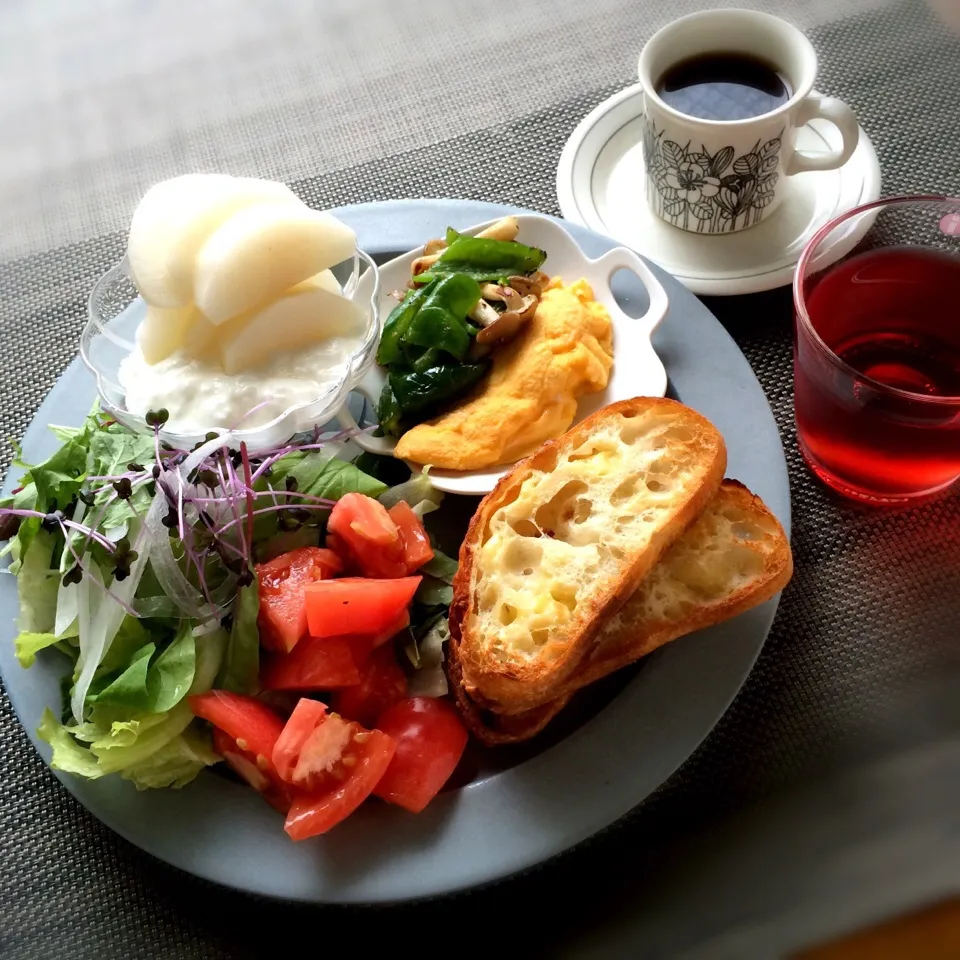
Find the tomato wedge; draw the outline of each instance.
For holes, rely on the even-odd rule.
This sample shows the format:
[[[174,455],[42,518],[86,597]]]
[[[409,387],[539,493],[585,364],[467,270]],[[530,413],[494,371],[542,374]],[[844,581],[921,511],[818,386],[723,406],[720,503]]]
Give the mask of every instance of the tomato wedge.
[[[382,504],[362,494],[351,492],[336,502],[328,521],[327,542],[343,558],[346,565],[371,578],[386,579],[403,577],[408,573],[404,544],[396,524]]]
[[[330,714],[314,701],[304,700],[299,703],[277,743],[273,759],[296,789],[284,828],[293,840],[300,840],[324,833],[351,814],[369,795],[389,765],[395,749],[391,739],[379,731],[369,731],[334,714]]]
[[[343,564],[336,554],[327,548],[304,547],[289,552],[256,567],[260,604],[258,622],[261,644],[266,648],[281,651],[290,651],[306,632],[306,618],[303,591],[307,583],[332,577],[342,571]]]
[[[343,578],[312,583],[305,588],[307,622],[310,635],[314,637],[326,637],[349,634],[379,635],[396,623],[409,605],[422,579],[418,576],[379,580],[360,578]]]
[[[399,533],[395,524],[382,504],[364,494],[353,492],[345,495],[336,502],[329,516],[327,529],[352,547],[359,543],[387,547],[395,546],[399,540]]]
[[[287,813],[291,804],[291,793],[288,787],[270,766],[265,769],[258,765],[256,758],[250,751],[241,750],[237,745],[236,741],[220,728],[214,728],[213,737],[213,748],[235,772],[260,794],[269,804],[282,813]]]
[[[372,652],[390,641],[410,625],[410,617],[408,609],[404,611],[399,618],[377,635],[349,635],[344,637],[350,646],[353,656],[354,662],[361,673]]]
[[[274,767],[281,778],[289,783],[294,783],[294,772],[302,749],[310,735],[327,713],[326,705],[318,701],[307,698],[301,698],[288,719],[281,734],[276,743],[272,757]]]
[[[404,549],[404,561],[407,575],[414,572],[435,556],[427,533],[420,519],[406,501],[400,501],[387,512],[397,526]]]
[[[360,678],[353,648],[346,637],[338,636],[319,638],[308,636],[302,639],[291,652],[284,654],[275,654],[265,658],[261,668],[260,679],[265,690],[328,690],[360,683]]]
[[[397,662],[392,644],[384,644],[374,651],[359,671],[359,683],[336,692],[331,703],[332,708],[346,719],[356,721],[366,727],[373,727],[382,713],[389,707],[405,698],[407,693],[407,678]]]
[[[402,631],[406,630],[410,625],[410,614],[408,609],[404,609],[399,617],[378,634],[373,637],[373,647],[376,648],[386,643]]]
[[[392,739],[396,745],[394,756],[386,772],[375,788],[374,793],[383,799],[416,813],[424,809],[450,777],[460,760],[467,742],[467,732],[454,707],[442,700],[424,697],[417,697],[400,701],[386,710],[377,721],[378,728]]]
[[[396,546],[389,548],[379,547],[373,544],[362,544],[349,549],[347,566],[356,570],[365,577],[377,579],[394,579],[406,576],[408,571],[402,542],[398,540]]]
[[[261,757],[269,759],[284,725],[282,718],[255,698],[223,690],[212,690],[206,693],[189,696],[188,701],[192,712],[197,716],[208,721],[231,737],[241,749],[253,755],[257,764],[261,763]]]

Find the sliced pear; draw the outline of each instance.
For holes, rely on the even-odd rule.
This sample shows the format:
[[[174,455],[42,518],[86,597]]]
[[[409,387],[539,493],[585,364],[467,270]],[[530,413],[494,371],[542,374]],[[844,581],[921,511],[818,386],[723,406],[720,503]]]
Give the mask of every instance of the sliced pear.
[[[302,206],[282,204],[262,204],[239,211],[222,224],[200,249],[196,264],[194,298],[199,308],[212,323],[219,324],[246,312],[263,307],[292,287],[353,255],[356,243],[355,233],[331,215]]]
[[[237,211],[258,203],[308,208],[282,183],[247,177],[233,177],[221,174],[189,174],[159,183],[147,191],[133,215],[128,242],[127,254],[131,272],[140,293],[149,304],[165,308],[186,307],[193,299],[194,270],[197,253],[210,235]]]
[[[331,270],[326,269],[305,280],[303,283],[309,285],[321,288],[338,295],[342,295],[342,288]]]
[[[257,311],[250,311],[218,325],[213,324],[197,310],[196,318],[187,330],[182,348],[186,355],[205,361],[219,361],[222,345],[228,342],[246,326]],[[340,297],[343,293],[331,270],[324,270],[293,287],[283,297],[287,297],[317,289],[322,289]]]
[[[224,333],[218,337],[221,362],[226,373],[231,374],[261,366],[278,353],[301,350],[338,336],[359,336],[364,328],[362,311],[351,301],[318,285],[301,284],[263,309],[231,321],[220,328]]]
[[[224,327],[212,324],[197,310],[196,319],[189,327],[185,335],[182,347],[183,353],[192,358],[207,361],[215,361],[219,359],[220,338]]]
[[[143,355],[148,364],[155,364],[165,359],[183,346],[190,330],[195,324],[203,319],[193,304],[183,308],[166,309],[148,305],[145,317],[138,330],[137,337]]]

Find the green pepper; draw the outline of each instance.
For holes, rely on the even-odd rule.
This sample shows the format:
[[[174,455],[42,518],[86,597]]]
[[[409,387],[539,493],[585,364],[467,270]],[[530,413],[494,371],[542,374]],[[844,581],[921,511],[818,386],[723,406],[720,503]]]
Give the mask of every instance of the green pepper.
[[[402,335],[401,340],[404,346],[411,345],[428,349],[445,351],[459,361],[465,358],[470,346],[470,338],[465,317],[480,299],[481,292],[478,282],[462,274],[452,274],[432,283],[431,290]],[[407,361],[412,359],[407,352]]]
[[[411,362],[411,367],[414,372],[422,372],[436,365],[441,362],[440,351],[433,348],[428,348],[422,352],[422,354]]]
[[[487,371],[489,362],[469,364],[447,364],[435,366],[421,372],[391,373],[387,379],[391,393],[405,415],[418,412],[451,399],[474,385]]]
[[[452,274],[464,274],[480,282],[505,282],[509,276],[529,274],[539,269],[547,256],[545,251],[516,242],[466,236],[460,235],[445,249],[429,270],[419,275],[418,280],[428,281]]]
[[[403,431],[401,427],[402,410],[388,380],[384,386],[377,407],[377,420],[384,433],[389,436],[399,436]]]
[[[435,284],[428,284],[425,286],[408,292],[402,301],[393,309],[384,325],[377,351],[376,360],[379,365],[386,366],[402,358],[400,348],[403,337],[415,316],[424,303]]]

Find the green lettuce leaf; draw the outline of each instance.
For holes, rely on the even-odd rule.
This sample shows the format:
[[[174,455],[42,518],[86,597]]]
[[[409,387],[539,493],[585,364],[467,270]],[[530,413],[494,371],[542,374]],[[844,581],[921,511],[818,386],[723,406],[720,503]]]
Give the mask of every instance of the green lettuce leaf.
[[[272,466],[269,478],[260,478],[254,485],[256,490],[263,491],[270,489],[278,491],[278,500],[282,500],[288,484],[295,487],[299,494],[331,500],[338,500],[348,492],[360,492],[375,498],[386,490],[386,485],[364,473],[351,463],[337,459],[328,452],[320,451],[293,451],[280,459]],[[269,513],[256,517],[253,530],[253,542],[258,546],[274,536],[278,530],[279,513]],[[313,512],[311,525],[325,520],[325,514]]]
[[[206,692],[212,688],[223,663],[229,637],[223,628],[195,637],[195,656],[196,662],[193,682],[189,690],[189,694],[196,694]]]
[[[154,711],[167,711],[180,702],[187,693],[193,683],[196,665],[195,641],[190,623],[185,621],[176,637],[160,654],[152,664],[148,673],[147,686],[151,702],[150,709]]]
[[[42,463],[29,468],[28,473],[36,489],[36,509],[46,512],[56,509],[65,509],[74,499],[81,488],[87,475],[87,448],[80,438],[74,438],[62,445],[52,456]]]
[[[252,582],[238,591],[233,610],[233,618],[222,669],[218,681],[218,687],[240,693],[252,694],[258,691],[259,657],[259,636],[257,626],[257,617],[259,610],[258,582],[255,576]]]
[[[144,620],[127,615],[123,619],[113,640],[98,669],[98,675],[114,674],[126,668],[139,650],[151,641],[153,634]]]
[[[19,604],[18,625],[19,631],[33,633],[52,633],[55,627],[57,596],[59,585],[59,578],[55,570],[51,569],[55,547],[63,540],[57,535],[40,529],[32,539],[25,554],[21,555],[17,577]]]
[[[443,493],[435,489],[429,481],[429,467],[424,467],[419,473],[415,473],[406,481],[390,488],[378,495],[377,499],[388,509],[402,500],[407,502],[411,507],[416,508],[422,504],[430,506],[419,513],[430,512],[438,507],[443,498]]]
[[[63,443],[76,439],[84,433],[84,427],[71,427],[51,424],[47,427],[53,435]]]
[[[186,701],[181,701],[170,712],[158,714],[148,714],[138,719],[127,721],[114,721],[109,730],[91,743],[89,749],[96,756],[101,772],[106,773],[118,772],[143,762],[184,731],[193,719],[193,715]]]
[[[106,706],[122,708],[135,712],[153,712],[146,704],[148,699],[147,684],[150,660],[156,649],[155,643],[150,642],[138,650],[125,670],[111,682],[97,691],[98,684],[92,684],[86,702]]]
[[[415,602],[425,607],[449,606],[453,598],[452,582],[458,568],[458,562],[436,549],[434,558],[417,571],[423,578],[415,596]]]
[[[118,423],[114,423],[105,427],[101,427],[92,431],[89,440],[89,452],[97,475],[106,476],[121,474],[127,472],[129,463],[144,464],[154,459],[154,440],[152,435],[136,433]]]
[[[34,663],[36,654],[41,650],[59,643],[59,638],[51,633],[21,632],[15,639],[15,647],[16,655],[22,667],[29,668]]]
[[[317,527],[303,526],[295,530],[287,532],[281,531],[255,545],[255,560],[259,563],[271,560],[283,554],[302,547],[320,545],[320,531]]]
[[[201,768],[218,760],[196,727],[188,730],[194,719],[187,703],[181,702],[169,712],[150,715],[127,721],[114,721],[108,724],[90,720],[80,724],[68,725],[60,723],[49,709],[44,712],[38,732],[41,738],[53,748],[52,768],[91,779],[118,772],[132,780],[141,788],[180,786],[194,778]]]
[[[421,567],[418,572],[442,581],[447,584],[452,584],[458,569],[458,561],[439,550],[434,549],[434,558]]]
[[[195,663],[195,649],[194,638],[190,624],[185,621],[179,632],[170,644],[155,657],[156,644],[151,641],[135,652],[127,668],[108,685],[87,700],[98,705],[125,709],[138,714],[164,713],[176,705],[187,693],[194,679]]]
[[[281,458],[272,468],[269,483],[275,489],[283,489],[288,476],[296,481],[298,493],[337,501],[348,492],[359,492],[375,498],[386,490],[386,484],[364,473],[353,464],[333,457],[321,451],[295,451]]]
[[[449,638],[449,624],[446,616],[440,616],[420,640],[412,640],[407,644],[405,651],[415,670],[408,683],[408,696],[443,697],[448,691],[447,679],[443,668],[444,654],[444,647]]]
[[[197,729],[195,724],[191,724],[184,732],[172,739],[146,759],[121,771],[121,776],[133,782],[138,790],[164,788],[180,788],[193,780],[204,767],[214,764],[221,759],[211,748],[208,737]]]
[[[104,775],[97,759],[88,749],[77,742],[65,726],[58,721],[49,708],[44,711],[38,730],[39,737],[52,747],[53,753],[51,764],[52,769],[84,777],[88,779],[96,779]]]
[[[453,598],[453,588],[449,585],[429,577],[424,577],[415,594],[415,601],[426,607],[449,606]]]

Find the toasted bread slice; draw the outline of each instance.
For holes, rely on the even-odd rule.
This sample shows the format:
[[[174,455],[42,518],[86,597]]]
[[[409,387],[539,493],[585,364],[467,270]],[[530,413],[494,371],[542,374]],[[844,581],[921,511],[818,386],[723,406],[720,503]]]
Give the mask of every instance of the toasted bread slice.
[[[459,712],[470,731],[485,745],[494,746],[526,741],[540,733],[568,702],[569,696],[559,698],[539,707],[514,715],[507,715],[494,713],[479,706],[467,693],[463,685],[456,642],[451,637],[447,643],[447,654],[445,662],[450,689],[455,699]]]
[[[662,398],[636,398],[606,406],[516,466],[481,503],[474,515],[461,550],[451,609],[451,635],[457,644],[463,687],[478,702],[509,712],[528,710],[554,700],[593,644],[605,618],[625,602],[663,554],[703,510],[720,486],[726,463],[725,445],[717,429],[698,413],[675,401]]]
[[[673,545],[622,608],[606,620],[593,648],[550,704],[511,716],[487,712],[479,708],[459,685],[458,649],[453,644],[449,654],[451,684],[464,718],[479,739],[488,744],[519,742],[538,734],[565,705],[575,691],[635,661],[677,637],[732,618],[770,599],[788,583],[793,567],[789,542],[780,524],[759,498],[737,481],[726,480],[702,515]]]

